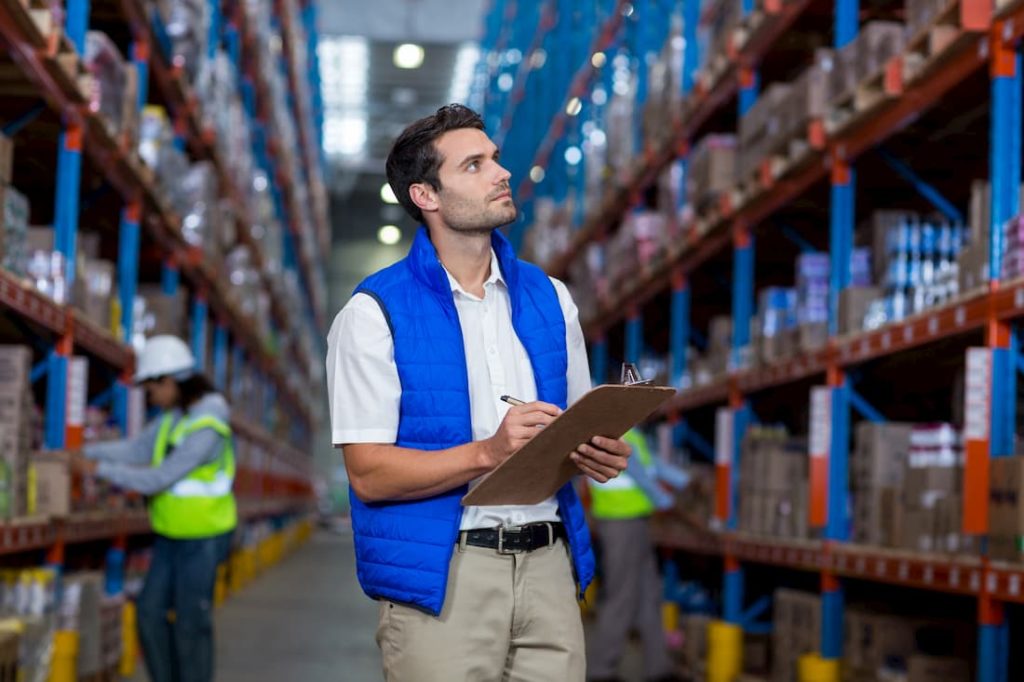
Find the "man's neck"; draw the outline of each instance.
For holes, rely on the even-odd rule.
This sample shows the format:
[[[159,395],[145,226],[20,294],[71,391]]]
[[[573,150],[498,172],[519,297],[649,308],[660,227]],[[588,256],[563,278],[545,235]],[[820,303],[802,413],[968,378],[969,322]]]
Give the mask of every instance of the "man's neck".
[[[431,229],[431,240],[444,267],[465,291],[480,298],[484,298],[484,284],[490,276],[491,256],[491,234],[471,234],[456,232],[447,228]]]

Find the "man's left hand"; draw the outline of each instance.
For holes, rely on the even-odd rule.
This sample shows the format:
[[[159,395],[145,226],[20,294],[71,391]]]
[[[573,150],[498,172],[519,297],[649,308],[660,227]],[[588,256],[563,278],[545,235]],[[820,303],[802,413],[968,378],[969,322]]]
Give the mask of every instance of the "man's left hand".
[[[570,456],[582,473],[597,482],[603,483],[618,476],[626,468],[628,459],[632,451],[632,447],[622,439],[614,439],[596,436],[589,443],[580,445]]]

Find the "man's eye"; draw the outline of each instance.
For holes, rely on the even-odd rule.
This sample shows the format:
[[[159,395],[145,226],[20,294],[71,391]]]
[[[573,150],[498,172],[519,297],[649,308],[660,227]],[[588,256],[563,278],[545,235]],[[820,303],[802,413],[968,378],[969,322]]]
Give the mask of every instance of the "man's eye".
[[[475,172],[478,168],[479,166],[478,162],[472,162],[467,165],[467,170],[471,172]]]

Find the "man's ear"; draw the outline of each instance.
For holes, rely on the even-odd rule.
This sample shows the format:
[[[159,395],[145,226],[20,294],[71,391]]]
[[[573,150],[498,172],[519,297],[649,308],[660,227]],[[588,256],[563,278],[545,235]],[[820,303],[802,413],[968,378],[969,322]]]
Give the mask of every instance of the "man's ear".
[[[437,211],[439,208],[437,193],[428,183],[418,183],[410,185],[409,190],[410,197],[415,205],[422,211],[427,213]]]

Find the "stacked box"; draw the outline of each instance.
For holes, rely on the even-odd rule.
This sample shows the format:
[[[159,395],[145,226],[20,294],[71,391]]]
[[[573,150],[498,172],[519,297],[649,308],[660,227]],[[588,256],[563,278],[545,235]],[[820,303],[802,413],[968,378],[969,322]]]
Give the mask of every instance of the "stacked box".
[[[688,670],[695,675],[698,670],[703,667],[707,658],[708,642],[708,629],[712,621],[710,616],[703,614],[683,614],[681,618],[684,636],[683,649],[683,654]]]
[[[929,27],[937,13],[949,5],[948,0],[905,0],[905,15],[907,34],[911,38],[915,36],[923,29]]]
[[[32,350],[24,346],[0,346],[0,467],[4,494],[0,496],[0,517],[7,518],[21,516],[27,513],[28,495],[28,460],[32,445],[34,405],[31,390]]]
[[[882,288],[870,286],[854,286],[841,291],[838,298],[838,330],[840,334],[856,333],[861,331],[865,328],[868,314],[873,303],[883,298]]]
[[[1003,280],[1012,280],[1024,276],[1024,217],[1018,216],[1007,221],[1003,226],[1004,248],[1001,272]]]
[[[966,227],[934,216],[926,217],[900,212],[881,211],[872,214],[876,277],[885,290],[884,313],[886,321],[897,321],[949,301],[959,294],[958,259],[964,246],[966,235]]]
[[[125,76],[129,69],[117,47],[105,33],[98,31],[88,31],[86,37],[84,65],[92,77],[89,81],[89,108],[94,113],[100,114],[113,135],[123,130],[126,94],[125,90],[127,82]]]
[[[913,428],[912,424],[893,422],[876,423],[865,421],[858,424],[855,430],[854,445],[850,459],[850,485],[853,502],[853,517],[852,540],[858,543],[879,546],[896,546],[896,541],[893,515],[888,513],[902,490]]]
[[[889,664],[904,662],[916,652],[916,637],[920,621],[883,613],[859,607],[849,607],[844,615],[844,666],[850,681],[874,681]]]
[[[801,655],[819,651],[821,637],[821,600],[819,595],[801,591],[786,589],[779,589],[774,592],[772,677],[772,682],[791,682],[797,678],[797,661]]]
[[[100,659],[102,670],[106,671],[116,669],[122,656],[123,640],[123,627],[122,617],[125,600],[123,595],[106,595],[100,601]]]
[[[786,118],[789,112],[785,104],[791,100],[791,85],[781,83],[774,83],[768,87],[746,114],[739,120],[738,137],[738,149],[735,162],[736,178],[740,182],[745,181],[755,175],[762,160],[784,149],[790,132]]]
[[[959,432],[950,424],[937,423],[915,426],[911,434],[910,450],[904,479],[901,539],[901,547],[918,551],[956,552],[961,549],[960,520],[961,505],[959,496],[961,483],[962,456]]]
[[[18,682],[19,678],[19,663],[20,637],[18,633],[14,631],[0,630],[0,682]]]
[[[902,51],[905,40],[903,25],[895,22],[873,21],[862,26],[856,38],[836,53],[829,83],[829,98],[830,102],[850,96],[862,81],[877,75],[882,71],[890,60]]]
[[[86,318],[105,329],[112,329],[111,308],[115,296],[116,274],[115,263],[100,259],[82,258],[75,278],[73,301],[76,306],[85,313]]]
[[[793,289],[778,287],[763,289],[759,294],[757,315],[759,326],[757,337],[760,342],[758,357],[766,363],[771,364],[789,358],[795,349],[789,341],[788,332],[796,327],[797,292]]]
[[[73,573],[63,579],[62,600],[60,608],[60,625],[62,629],[70,629],[78,632],[79,645],[76,668],[80,676],[96,675],[103,671],[104,667],[102,657],[102,641],[101,603],[103,596],[104,576],[100,571]]]
[[[803,253],[797,259],[795,279],[797,287],[797,320],[801,330],[801,350],[812,351],[822,347],[827,340],[827,327],[829,311],[829,276],[830,268],[829,255],[825,253]]]
[[[709,327],[708,342],[706,357],[711,373],[716,376],[725,373],[728,369],[732,343],[732,319],[728,316],[716,316],[711,319]]]
[[[992,558],[1015,562],[1024,561],[1024,457],[1019,455],[1011,457],[999,457],[991,459],[990,496],[990,504],[989,553]]]
[[[2,185],[0,189],[0,199],[2,199],[2,230],[0,230],[0,264],[5,269],[19,276],[25,276],[28,257],[26,244],[29,222],[30,208],[28,200],[25,196],[10,186]]]
[[[716,58],[727,57],[733,34],[743,17],[742,4],[737,0],[718,0],[703,9],[700,30],[703,44],[707,46],[702,64],[707,64]]]
[[[687,182],[688,200],[699,213],[710,203],[717,199],[720,193],[731,190],[734,184],[736,164],[736,137],[732,135],[708,135],[701,139],[692,151]]]
[[[72,511],[72,476],[68,456],[60,452],[42,452],[35,455],[32,463],[35,473],[35,514],[58,518],[67,517]]]
[[[808,469],[806,444],[803,440],[790,438],[784,428],[751,427],[743,440],[739,490],[739,529],[755,535],[796,539],[806,538],[808,534]]]
[[[835,61],[834,50],[818,49],[813,53],[812,64],[791,85],[789,97],[781,103],[782,109],[781,122],[784,136],[788,139],[807,140],[809,124],[813,121],[822,119],[826,114],[829,97],[829,80]]]
[[[137,296],[137,309],[141,298],[143,315],[136,315],[136,321],[137,332],[141,332],[145,337],[161,334],[182,335],[185,331],[187,316],[187,303],[186,296],[180,288],[173,294],[166,294],[159,285],[139,285]]]
[[[609,285],[614,288],[623,282],[635,278],[638,272],[650,265],[656,254],[665,246],[666,223],[662,215],[654,211],[632,211],[624,219],[621,227],[607,243],[606,263]]]
[[[970,665],[968,661],[961,658],[915,655],[908,659],[906,682],[970,682],[971,678]]]

